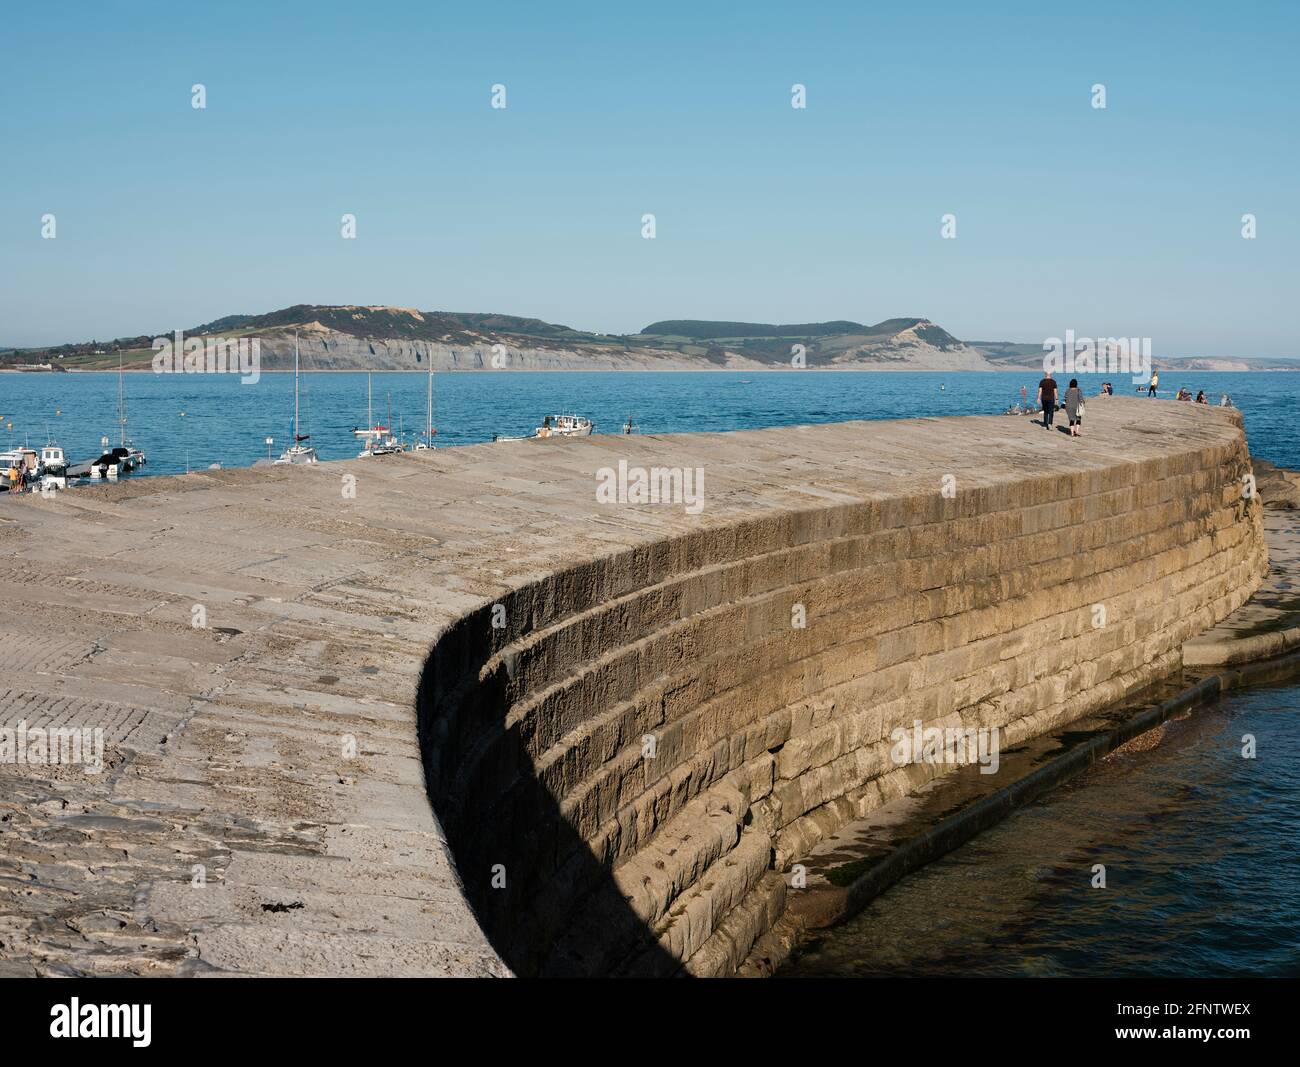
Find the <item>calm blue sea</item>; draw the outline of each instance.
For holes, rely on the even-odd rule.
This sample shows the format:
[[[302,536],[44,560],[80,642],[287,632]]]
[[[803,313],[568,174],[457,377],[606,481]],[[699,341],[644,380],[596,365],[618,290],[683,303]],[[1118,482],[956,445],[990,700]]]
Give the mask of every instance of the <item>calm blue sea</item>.
[[[1181,977],[1300,976],[1300,725],[1300,687],[1288,686],[1239,691],[1179,722],[1169,723],[1164,743],[1143,753],[1115,755],[897,884],[846,925],[828,932],[784,970],[788,976],[1010,976]],[[1255,737],[1255,759],[1243,758],[1243,736]],[[1106,886],[1094,887],[1094,865],[1105,865]]]
[[[435,377],[434,417],[439,448],[488,441],[495,435],[529,434],[546,414],[574,411],[595,420],[597,433],[618,433],[630,414],[641,433],[711,431],[862,419],[998,413],[1017,401],[1022,384],[1032,396],[1040,375],[1031,372],[959,373],[789,371],[750,373],[712,372],[523,372],[443,374]],[[130,438],[148,454],[148,474],[176,473],[211,465],[246,466],[267,455],[266,436],[275,455],[288,443],[293,404],[293,375],[265,374],[257,384],[241,385],[234,376],[125,374]],[[40,445],[51,435],[76,462],[98,456],[104,435],[116,442],[117,373],[21,374],[0,374],[0,443]],[[1300,442],[1292,428],[1300,392],[1300,373],[1161,373],[1162,386],[1204,389],[1214,403],[1223,391],[1244,411],[1251,452],[1289,467],[1300,467]],[[362,373],[304,374],[304,426],[322,459],[352,458],[359,450],[350,430],[366,424],[366,375]],[[412,434],[425,424],[426,378],[421,373],[386,373],[373,375],[375,418],[386,420],[391,396],[392,422]],[[1087,394],[1099,392],[1102,375],[1083,379]],[[1126,378],[1115,380],[1117,392],[1136,389]]]

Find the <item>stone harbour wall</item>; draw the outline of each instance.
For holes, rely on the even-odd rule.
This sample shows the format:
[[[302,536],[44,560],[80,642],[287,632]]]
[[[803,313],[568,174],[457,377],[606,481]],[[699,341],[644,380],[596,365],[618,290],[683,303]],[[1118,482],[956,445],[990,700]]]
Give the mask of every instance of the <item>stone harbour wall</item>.
[[[867,499],[746,519],[620,552],[545,576],[458,620],[434,646],[420,708],[427,781],[471,900],[504,959],[524,974],[732,974],[782,912],[790,864],[837,828],[916,788],[939,768],[922,763],[893,764],[890,734],[895,727],[998,728],[1005,748],[1095,710],[1177,668],[1183,641],[1214,624],[1248,597],[1266,568],[1259,502],[1242,492],[1249,461],[1239,432],[1224,441],[978,486],[899,490]]]
[[[0,726],[101,728],[102,769],[0,761],[0,975],[733,975],[785,909],[790,867],[838,828],[923,784],[935,766],[893,763],[890,730],[921,723],[999,728],[1006,746],[1071,720],[1179,667],[1182,645],[1248,598],[1267,566],[1258,499],[1242,492],[1250,461],[1238,413],[1122,396],[1091,401],[1083,440],[1004,416],[845,423],[753,431],[510,442],[301,467],[208,471],[0,501]],[[609,471],[659,468],[703,477],[700,505],[601,495]]]

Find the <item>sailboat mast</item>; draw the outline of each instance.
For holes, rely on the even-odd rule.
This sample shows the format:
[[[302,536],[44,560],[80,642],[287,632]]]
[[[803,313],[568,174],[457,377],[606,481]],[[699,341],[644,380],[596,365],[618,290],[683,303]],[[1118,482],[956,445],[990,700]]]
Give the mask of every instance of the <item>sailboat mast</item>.
[[[125,440],[126,416],[124,390],[123,363],[123,354],[119,348],[119,380],[118,413],[120,440],[121,447],[125,447]]]
[[[295,330],[295,407],[294,430],[294,444],[298,445],[300,437],[299,404],[299,349],[297,332]]]
[[[432,432],[432,403],[433,377],[432,364],[431,361],[428,370],[428,394],[427,411],[426,434],[426,440],[431,442]]]

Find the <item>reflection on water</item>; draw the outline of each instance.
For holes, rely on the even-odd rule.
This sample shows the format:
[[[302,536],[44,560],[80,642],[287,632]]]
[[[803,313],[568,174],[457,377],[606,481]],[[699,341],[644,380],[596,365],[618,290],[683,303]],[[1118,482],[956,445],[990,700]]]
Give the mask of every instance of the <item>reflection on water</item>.
[[[1168,726],[1164,742],[1146,752],[1117,754],[943,858],[905,879],[844,926],[825,932],[781,973],[791,976],[1010,975],[1177,976],[1300,975],[1300,686],[1246,690]],[[1107,888],[1092,888],[1094,864],[1105,864]],[[1257,759],[1241,757],[1245,734],[1256,738]]]

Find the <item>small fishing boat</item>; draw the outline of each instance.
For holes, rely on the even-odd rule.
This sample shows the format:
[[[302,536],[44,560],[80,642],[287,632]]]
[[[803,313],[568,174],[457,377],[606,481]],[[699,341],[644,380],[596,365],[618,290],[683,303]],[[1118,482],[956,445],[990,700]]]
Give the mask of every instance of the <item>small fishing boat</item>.
[[[295,331],[295,407],[292,431],[293,444],[283,452],[279,458],[274,461],[274,465],[291,464],[315,464],[319,462],[315,448],[301,443],[309,439],[309,435],[300,434],[300,398],[299,349],[297,333]]]
[[[63,448],[52,442],[48,442],[41,450],[40,463],[48,475],[59,477],[66,475],[69,464]]]
[[[495,436],[493,441],[515,441],[553,438],[558,437],[583,437],[591,435],[595,426],[590,420],[582,416],[570,414],[545,416],[542,424],[533,434],[526,437],[517,437]]]

